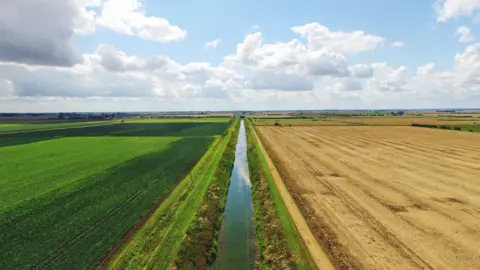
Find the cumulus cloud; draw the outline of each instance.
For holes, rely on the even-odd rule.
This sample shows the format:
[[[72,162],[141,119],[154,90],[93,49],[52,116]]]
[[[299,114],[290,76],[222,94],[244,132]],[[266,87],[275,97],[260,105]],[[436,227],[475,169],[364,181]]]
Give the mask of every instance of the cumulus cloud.
[[[338,91],[344,91],[348,92],[353,91],[359,91],[363,90],[363,87],[361,81],[357,79],[351,78],[339,78],[338,77],[337,82],[334,86],[334,89]]]
[[[305,63],[307,74],[311,75],[330,76],[349,76],[348,64],[346,58],[342,55],[327,51],[321,50],[309,54],[306,58]]]
[[[461,54],[457,54],[454,59],[454,71],[459,82],[464,85],[480,85],[480,42],[471,46],[467,47],[465,51]]]
[[[373,69],[371,65],[363,64],[359,64],[355,65],[350,68],[351,72],[355,77],[362,78],[368,78],[372,76],[373,74]]]
[[[173,99],[178,98],[227,98],[236,90],[244,87],[244,77],[235,71],[221,66],[215,67],[207,63],[190,63],[182,65],[164,56],[158,56],[143,58],[128,55],[112,46],[101,44],[93,54],[84,54],[83,62],[72,67],[66,68],[43,66],[32,66],[21,64],[0,62],[0,78],[6,78],[8,83],[2,82],[0,88],[5,89],[7,85],[12,85],[9,91],[13,96],[22,97],[126,97],[152,97]]]
[[[453,69],[448,72],[437,72],[433,63],[418,67],[414,76],[409,78],[406,66],[393,67],[385,63],[349,64],[350,55],[376,49],[385,42],[384,38],[358,31],[334,31],[316,22],[291,28],[298,38],[275,42],[267,42],[259,31],[247,35],[231,55],[227,55],[218,66],[203,62],[179,63],[164,55],[142,57],[131,55],[110,45],[101,44],[92,52],[79,56],[70,44],[71,36],[92,33],[98,24],[117,32],[159,42],[166,42],[185,38],[187,32],[171,24],[166,20],[147,16],[140,0],[65,0],[44,10],[38,6],[41,16],[30,15],[29,11],[19,11],[37,21],[14,21],[3,8],[0,12],[0,43],[0,106],[5,106],[4,100],[9,100],[13,103],[34,100],[41,102],[65,100],[114,101],[122,100],[125,107],[130,100],[162,110],[186,100],[190,108],[242,109],[249,108],[263,109],[271,104],[279,109],[342,106],[364,107],[381,105],[382,107],[418,104],[431,104],[428,100],[457,99],[468,100],[468,97],[480,96],[480,43],[470,46],[455,56]],[[5,6],[11,11],[32,6],[33,1],[20,0],[8,2]],[[206,44],[205,48],[215,48],[220,41],[215,40]],[[390,46],[402,46],[402,42],[393,42]],[[23,46],[13,46],[12,40]],[[148,103],[147,100],[153,100],[159,104]]]
[[[79,62],[81,58],[75,51],[73,46],[71,40],[77,28],[88,23],[88,18],[84,18],[81,12],[86,6],[79,6],[77,2],[70,0],[59,1],[51,0],[38,1],[24,0],[17,0],[13,1],[2,1],[0,11],[0,60],[13,62],[43,65],[48,65],[71,66]]]
[[[421,76],[424,75],[433,74],[435,68],[435,64],[434,63],[430,63],[423,66],[418,67],[417,70],[417,75]]]
[[[456,100],[464,100],[463,102],[467,103],[466,99],[478,100],[480,89],[480,43],[467,47],[463,53],[457,54],[454,58],[454,65],[452,71],[444,72],[436,71],[433,63],[422,66],[417,69],[417,74],[405,87],[422,97],[426,97],[445,96],[449,98],[449,102],[453,102]]]
[[[437,22],[444,22],[459,16],[471,16],[475,13],[480,9],[480,0],[438,0],[435,2],[435,6],[437,13]]]
[[[11,80],[3,79],[0,78],[0,97],[9,97],[13,96],[14,92],[14,86]]]
[[[262,90],[269,90],[292,91],[308,91],[313,90],[313,84],[312,79],[308,77],[291,74],[287,74],[283,72],[275,71],[266,71],[260,72],[250,81],[250,88]]]
[[[220,43],[220,39],[217,39],[206,43],[204,47],[207,49],[212,49],[216,48],[219,44]]]
[[[167,42],[184,39],[187,35],[187,31],[180,28],[179,26],[171,25],[167,19],[151,16],[147,16],[142,4],[141,0],[105,0],[101,7],[100,14],[96,20],[96,23],[102,26],[117,32],[129,35],[137,35],[144,39],[157,42]]]
[[[405,43],[400,41],[396,41],[392,42],[391,46],[394,47],[404,47],[405,45]]]
[[[120,72],[140,70],[145,65],[144,61],[135,57],[129,57],[122,51],[117,50],[112,46],[101,44],[97,49],[91,59],[94,61],[97,60],[99,63],[105,70],[115,72]]]
[[[235,55],[230,55],[225,58],[225,62],[229,64],[241,64],[253,70],[279,70],[288,74],[325,76],[344,76],[348,75],[348,64],[346,59],[342,54],[333,52],[326,49],[311,50],[305,45],[296,39],[286,42],[280,42],[272,44],[263,44],[262,40],[262,36],[259,32],[247,36],[243,42],[237,45],[237,51]]]
[[[461,26],[456,30],[456,34],[460,36],[459,38],[459,42],[463,43],[467,43],[475,40],[475,37],[472,32],[471,29],[465,26]]]
[[[310,49],[326,49],[330,51],[341,53],[357,53],[374,49],[381,45],[384,41],[384,38],[366,34],[362,31],[345,32],[339,31],[332,31],[325,26],[315,22],[301,26],[292,27],[291,30],[296,33],[308,39],[308,45]]]
[[[405,90],[406,78],[405,76],[407,69],[404,65],[396,69],[389,66],[385,63],[377,63],[372,65],[373,70],[373,74],[372,78],[367,81],[368,86],[370,89],[374,89],[385,92],[400,92]]]

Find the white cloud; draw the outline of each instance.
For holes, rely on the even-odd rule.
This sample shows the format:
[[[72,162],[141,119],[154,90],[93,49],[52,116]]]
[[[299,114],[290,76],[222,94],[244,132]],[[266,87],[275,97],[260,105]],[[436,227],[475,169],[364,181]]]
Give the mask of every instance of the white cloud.
[[[371,65],[363,64],[359,64],[355,65],[350,68],[351,72],[355,77],[362,78],[368,78],[372,76],[373,74],[373,69]]]
[[[261,47],[262,43],[262,34],[259,32],[249,35],[247,35],[243,43],[237,45],[237,52],[236,59],[240,62],[246,64],[254,64],[258,61],[255,58],[255,54],[257,50]]]
[[[225,62],[231,65],[240,64],[245,66],[253,70],[280,70],[287,74],[325,76],[346,76],[349,72],[347,67],[348,65],[346,58],[341,54],[324,49],[310,50],[299,41],[295,39],[284,43],[282,42],[271,44],[263,44],[262,40],[262,36],[260,32],[246,36],[243,42],[237,45],[237,51],[235,55],[230,55],[225,58]]]
[[[337,82],[334,86],[334,89],[338,91],[344,91],[348,92],[353,91],[359,91],[363,90],[363,86],[360,80],[352,78],[339,78],[338,77]]]
[[[67,0],[63,1],[43,0],[44,6],[35,6],[31,0],[7,1],[0,13],[0,52],[0,108],[10,110],[23,108],[88,110],[113,108],[139,110],[226,109],[287,109],[413,107],[432,106],[440,104],[473,104],[475,100],[480,102],[480,43],[470,46],[455,56],[453,69],[448,72],[437,71],[433,63],[418,67],[412,78],[405,66],[392,67],[386,63],[369,63],[350,65],[350,55],[377,49],[385,42],[384,38],[357,31],[334,31],[316,22],[291,28],[300,37],[285,41],[267,42],[259,31],[248,35],[237,46],[235,52],[224,57],[223,62],[215,66],[206,62],[178,63],[164,55],[142,57],[131,55],[112,46],[101,44],[92,52],[81,55],[75,52],[70,41],[74,35],[92,34],[99,25],[117,32],[159,42],[166,42],[185,38],[186,31],[172,25],[165,19],[147,16],[140,0]],[[206,44],[206,48],[215,48],[220,41],[215,40]],[[24,15],[17,20],[11,17],[11,11]],[[400,42],[393,42],[391,46],[405,45]]]
[[[435,65],[434,63],[430,63],[423,66],[418,67],[417,70],[417,75],[421,76],[424,75],[432,74],[434,73]]]
[[[157,42],[167,42],[185,39],[188,32],[177,26],[170,24],[168,20],[161,18],[146,15],[140,0],[106,0],[101,7],[100,16],[96,19],[96,23],[102,26],[117,32],[129,35],[133,35],[135,34],[144,39]]]
[[[207,49],[213,48],[211,49],[213,49],[217,47],[221,41],[219,40],[221,39],[217,39],[206,43],[204,47]]]
[[[461,54],[456,54],[454,61],[454,71],[457,78],[458,82],[464,85],[476,86],[480,86],[480,42],[471,46],[468,46],[465,51]]]
[[[95,11],[91,10],[91,8],[98,7],[100,6],[103,0],[73,0],[74,5],[77,9],[77,16],[73,18],[74,27],[75,34],[82,35],[87,35],[95,33],[95,20],[97,15]]]
[[[0,97],[4,98],[13,96],[14,92],[14,86],[11,80],[3,79],[0,78]]]
[[[405,43],[400,41],[396,41],[392,42],[391,46],[394,47],[404,47],[405,45]]]
[[[357,53],[374,49],[381,45],[384,41],[384,38],[372,35],[368,35],[361,31],[346,32],[338,31],[332,31],[327,27],[315,22],[301,26],[291,27],[292,31],[308,39],[308,47],[313,50],[324,49],[339,53]]]
[[[393,69],[389,67],[385,64],[376,64],[373,66],[374,70],[374,75],[371,81],[375,86],[378,89],[382,91],[403,91],[406,80],[405,74],[407,70],[406,66],[401,66],[397,69]]]
[[[480,9],[480,0],[436,0],[435,6],[437,13],[437,22],[444,22],[457,17],[462,16],[471,16]]]
[[[464,43],[466,43],[471,42],[475,40],[475,37],[472,32],[471,29],[465,26],[461,26],[456,30],[456,34],[460,36],[459,38],[459,42]]]
[[[308,91],[313,90],[313,81],[309,77],[292,74],[287,74],[283,72],[279,71],[263,71],[257,73],[254,78],[250,80],[250,88],[254,89],[263,90],[269,90],[292,91]]]
[[[0,63],[0,78],[4,78],[14,86],[12,95],[18,97],[62,97],[66,98],[77,97],[151,97],[171,99],[186,98],[230,98],[236,89],[244,88],[244,77],[235,71],[221,66],[215,68],[208,63],[189,63],[183,66],[164,56],[157,56],[146,58],[141,58],[134,56],[129,56],[124,52],[118,50],[112,46],[100,45],[93,54],[83,54],[83,62],[72,67],[68,68],[33,66],[11,63]],[[0,87],[4,88],[6,83],[2,81]]]

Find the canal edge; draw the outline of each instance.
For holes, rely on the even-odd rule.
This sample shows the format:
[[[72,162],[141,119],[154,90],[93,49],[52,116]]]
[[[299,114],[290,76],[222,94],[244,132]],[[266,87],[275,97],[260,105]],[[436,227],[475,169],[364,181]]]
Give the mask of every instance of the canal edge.
[[[325,251],[322,248],[311,231],[306,221],[287,188],[283,180],[270,157],[257,133],[255,128],[252,128],[253,133],[264,156],[276,185],[291,217],[294,222],[296,228],[309,252],[311,257],[318,269],[322,269],[334,270],[335,268]]]

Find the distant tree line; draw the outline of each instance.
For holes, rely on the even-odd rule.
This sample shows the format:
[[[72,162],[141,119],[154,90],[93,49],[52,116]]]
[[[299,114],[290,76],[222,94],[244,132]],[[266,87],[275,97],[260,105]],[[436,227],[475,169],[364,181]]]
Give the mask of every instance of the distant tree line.
[[[435,128],[448,130],[452,130],[461,131],[462,129],[461,127],[455,126],[439,125],[421,124],[415,124],[415,123],[411,125],[416,127],[431,128]],[[469,130],[469,132],[473,132],[473,130]]]
[[[117,113],[91,113],[87,114],[73,113],[59,113],[58,115],[58,119],[62,120],[73,119],[71,120],[78,119],[82,119],[105,120],[109,120],[116,119],[117,117]]]

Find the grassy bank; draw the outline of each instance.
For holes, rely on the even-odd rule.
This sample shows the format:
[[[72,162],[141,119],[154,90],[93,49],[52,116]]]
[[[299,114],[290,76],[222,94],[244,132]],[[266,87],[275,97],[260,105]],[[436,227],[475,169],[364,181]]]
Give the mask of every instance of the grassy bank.
[[[252,195],[254,210],[254,218],[258,250],[257,267],[263,269],[283,269],[287,268],[304,269],[315,269],[307,250],[300,237],[276,186],[263,155],[253,133],[251,120],[247,119],[246,124],[248,148],[248,159],[250,175],[252,186]]]
[[[221,227],[231,175],[234,164],[237,139],[238,139],[239,121],[236,120],[232,128],[232,134],[221,160],[217,168],[213,179],[210,184],[195,218],[192,222],[182,243],[182,245],[175,261],[175,267],[179,269],[206,269],[212,266],[216,258],[218,246],[218,235]]]
[[[198,209],[213,177],[233,132],[231,126],[222,136],[218,137],[216,141],[187,176],[177,186],[149,218],[141,228],[136,232],[129,239],[125,239],[123,245],[115,250],[101,266],[111,269],[137,269],[141,268],[156,269],[167,269],[173,262],[191,222],[197,212]]]

